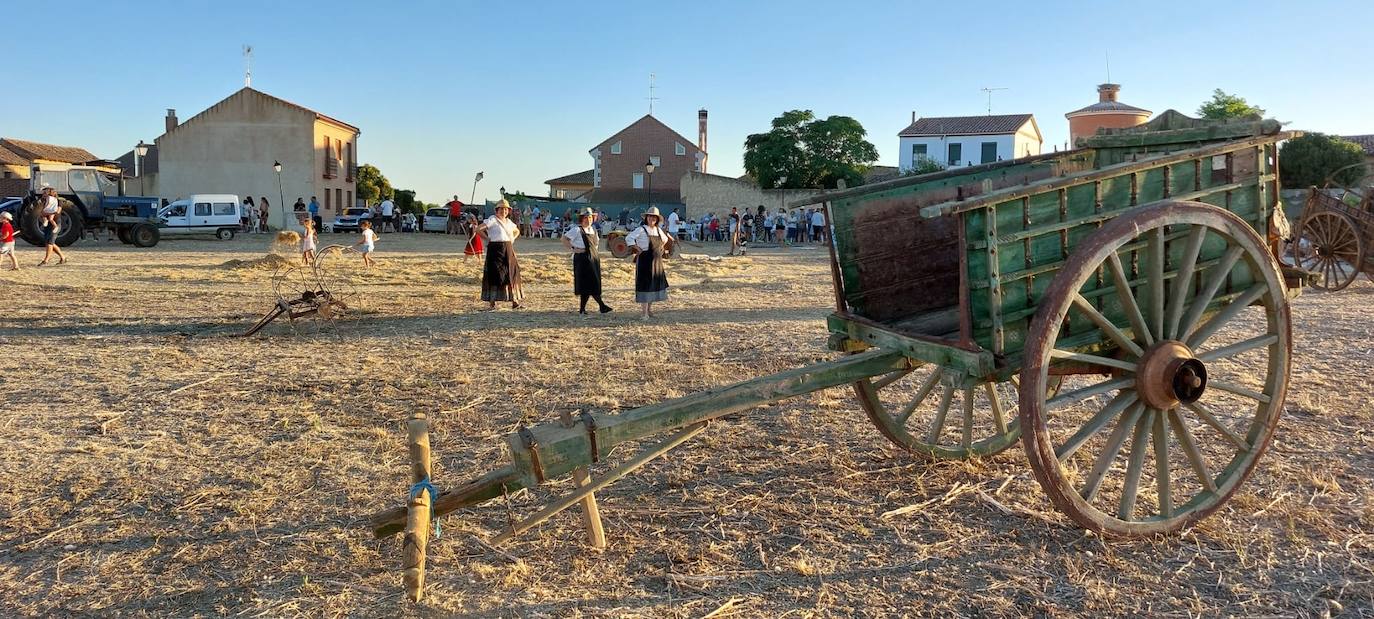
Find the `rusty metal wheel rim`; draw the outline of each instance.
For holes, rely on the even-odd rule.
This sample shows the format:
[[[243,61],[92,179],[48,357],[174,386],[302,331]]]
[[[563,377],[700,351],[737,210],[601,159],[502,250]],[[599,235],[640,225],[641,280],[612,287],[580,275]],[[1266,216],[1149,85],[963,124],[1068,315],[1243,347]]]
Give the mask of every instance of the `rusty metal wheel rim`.
[[[1022,375],[1021,418],[1024,446],[1037,479],[1058,508],[1084,527],[1117,534],[1149,534],[1174,530],[1214,512],[1238,489],[1267,448],[1279,418],[1285,396],[1291,341],[1288,304],[1281,276],[1261,238],[1239,217],[1207,204],[1171,202],[1119,215],[1078,246],[1043,298],[1029,332]],[[1209,370],[1225,368],[1222,378],[1209,378],[1202,400],[1168,409],[1147,406],[1138,390],[1136,363],[1156,341],[1180,340]],[[1053,399],[1034,397],[1035,387],[1044,385],[1051,362],[1059,359],[1098,364],[1114,373],[1088,386],[1075,385]],[[1120,359],[1081,350],[1096,340],[1127,352]],[[1105,401],[1080,425],[1073,404],[1080,400]],[[1252,280],[1239,292],[1228,288],[1238,272]],[[1135,253],[1139,271],[1133,278],[1127,271],[1125,256]],[[1258,389],[1243,381],[1262,366],[1263,378]],[[1083,289],[1101,273],[1104,288],[1090,292]],[[1153,491],[1145,483],[1146,503],[1141,503],[1142,480],[1147,473],[1154,481]],[[1220,340],[1238,336],[1253,336],[1219,347]],[[1115,473],[1122,455],[1128,455],[1124,473]],[[1258,317],[1248,309],[1254,302],[1261,308]],[[1075,322],[1092,326],[1072,331]],[[1147,455],[1154,464],[1152,471],[1145,468]],[[1107,306],[1115,318],[1103,316]]]
[[[319,250],[311,267],[319,290],[328,295],[329,301],[334,307],[326,318],[339,318],[349,312],[359,311],[363,300],[354,283],[354,275],[361,262],[360,252],[350,246],[338,245],[329,245]]]
[[[1349,286],[1359,276],[1365,255],[1364,242],[1354,221],[1349,216],[1338,212],[1324,211],[1311,214],[1300,222],[1296,242],[1292,244],[1292,253],[1296,266],[1319,274],[1312,286],[1322,290],[1337,291]]]

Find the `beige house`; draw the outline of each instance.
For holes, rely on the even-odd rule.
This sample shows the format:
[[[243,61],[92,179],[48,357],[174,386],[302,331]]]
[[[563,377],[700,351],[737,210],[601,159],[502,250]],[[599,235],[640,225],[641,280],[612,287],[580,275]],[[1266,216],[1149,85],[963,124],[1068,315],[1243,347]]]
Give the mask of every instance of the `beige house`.
[[[296,226],[289,209],[298,197],[308,203],[313,195],[319,201],[321,218],[330,219],[342,209],[354,204],[359,128],[274,96],[246,87],[181,124],[177,121],[175,110],[168,110],[165,133],[155,140],[155,146],[140,163],[144,192],[171,200],[195,193],[227,193],[258,200],[265,196],[270,204],[269,224],[274,228]],[[280,178],[272,166],[278,161],[281,165]]]
[[[79,164],[94,163],[100,161],[98,157],[86,150],[78,147],[62,146],[0,137],[0,197],[21,196],[27,191],[31,165],[36,163]],[[114,172],[116,168],[108,167],[109,171]]]

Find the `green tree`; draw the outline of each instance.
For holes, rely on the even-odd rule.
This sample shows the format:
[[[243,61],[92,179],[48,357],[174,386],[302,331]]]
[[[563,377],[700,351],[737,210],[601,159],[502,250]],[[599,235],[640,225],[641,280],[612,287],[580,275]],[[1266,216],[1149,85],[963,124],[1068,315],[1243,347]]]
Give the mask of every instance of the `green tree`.
[[[414,190],[394,189],[392,198],[395,205],[403,212],[410,212],[418,215],[424,213],[424,203],[416,198],[416,193]]]
[[[920,155],[913,160],[913,166],[902,174],[907,175],[917,175],[933,173],[944,170],[946,167],[938,161],[928,156]]]
[[[1297,138],[1285,141],[1280,151],[1280,171],[1284,187],[1291,188],[1305,188],[1324,185],[1328,177],[1341,168],[1352,166],[1337,173],[1334,180],[1338,183],[1349,186],[1359,181],[1365,175],[1365,166],[1359,165],[1365,161],[1364,152],[1359,145],[1341,138],[1320,133],[1309,133]]]
[[[369,203],[385,198],[393,198],[394,190],[389,182],[379,169],[370,164],[365,164],[358,167],[356,182],[357,197]]]
[[[1215,89],[1211,99],[1201,104],[1197,112],[1202,118],[1222,120],[1226,119],[1256,117],[1263,117],[1265,109],[1249,104],[1244,98],[1229,94],[1220,89]]]
[[[788,188],[834,188],[842,178],[849,187],[862,184],[864,172],[877,160],[877,149],[865,139],[866,132],[858,120],[845,116],[832,116],[818,121],[811,110],[790,110],[773,119],[769,132],[750,135],[746,138],[744,160],[745,169],[763,188],[779,187],[779,179],[785,179],[782,185]]]

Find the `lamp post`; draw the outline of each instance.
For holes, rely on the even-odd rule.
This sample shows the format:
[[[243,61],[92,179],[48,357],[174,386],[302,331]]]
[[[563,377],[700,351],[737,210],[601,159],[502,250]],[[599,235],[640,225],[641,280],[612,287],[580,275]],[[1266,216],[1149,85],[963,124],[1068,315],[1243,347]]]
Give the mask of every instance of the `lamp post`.
[[[652,175],[655,169],[655,165],[650,161],[645,163],[647,201],[648,207],[652,207]]]
[[[134,149],[135,155],[135,175],[139,178],[140,184],[140,188],[139,195],[142,196],[144,192],[142,164],[143,159],[145,158],[149,148],[141,139]]]
[[[274,160],[273,168],[277,176],[279,188],[279,211],[283,213],[283,220],[282,229],[287,229],[287,218],[285,214],[284,193],[282,187],[281,173],[282,171],[282,165],[278,160]]]
[[[472,192],[469,204],[475,203],[475,190],[478,182],[484,178],[484,174],[481,170],[475,175],[473,183]]]

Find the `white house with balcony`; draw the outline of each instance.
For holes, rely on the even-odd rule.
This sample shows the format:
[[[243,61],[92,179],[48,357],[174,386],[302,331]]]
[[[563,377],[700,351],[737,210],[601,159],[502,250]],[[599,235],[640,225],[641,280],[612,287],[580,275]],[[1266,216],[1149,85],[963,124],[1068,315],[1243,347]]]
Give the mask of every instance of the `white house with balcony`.
[[[1041,154],[1044,139],[1032,114],[1025,114],[918,118],[913,111],[911,124],[899,133],[900,146],[899,167],[903,172],[910,170],[920,158],[928,158],[946,167],[957,167],[982,164]]]

